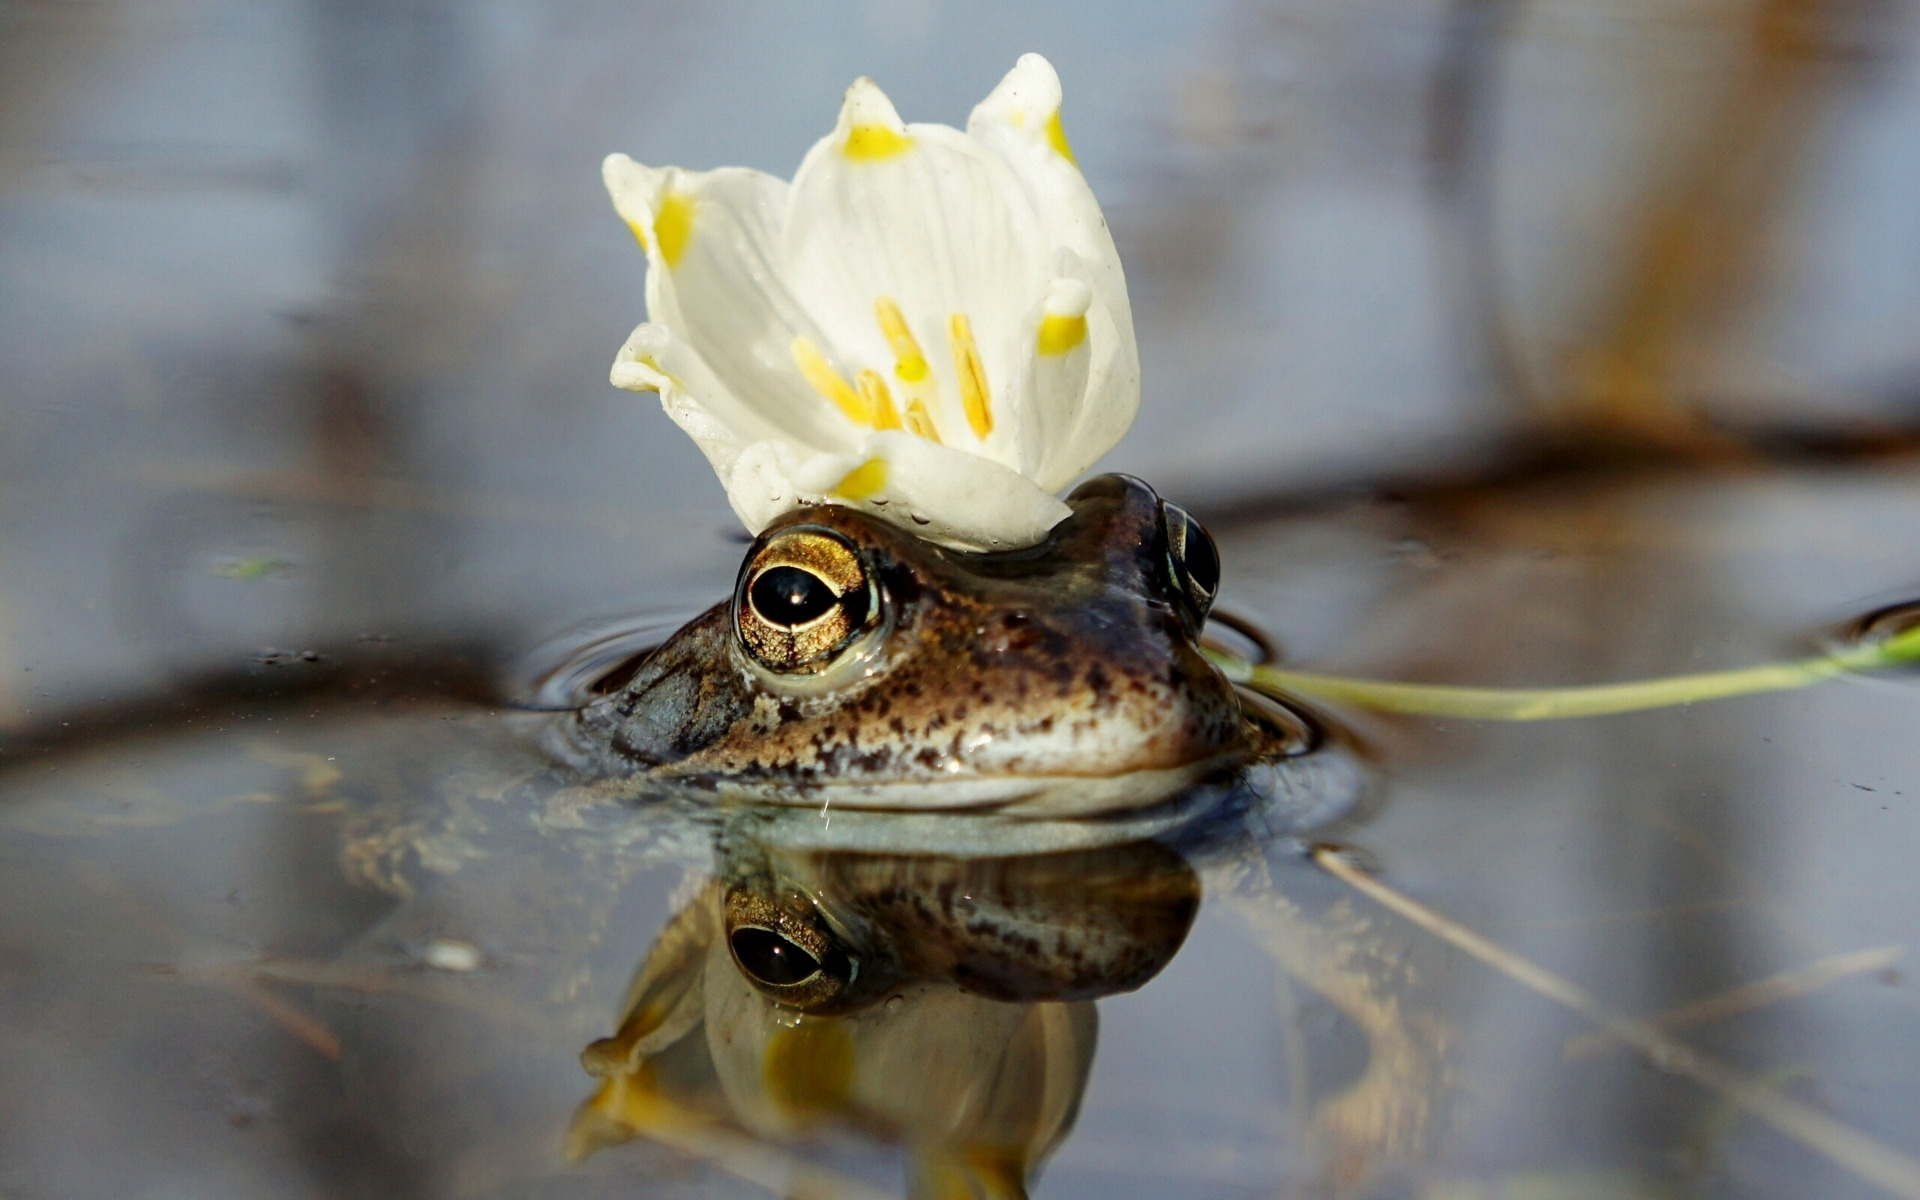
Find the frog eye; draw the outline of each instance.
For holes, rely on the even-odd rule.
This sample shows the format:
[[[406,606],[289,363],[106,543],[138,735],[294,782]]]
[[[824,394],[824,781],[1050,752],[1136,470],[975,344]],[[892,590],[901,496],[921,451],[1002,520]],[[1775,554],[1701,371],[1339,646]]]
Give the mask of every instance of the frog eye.
[[[812,1011],[845,1003],[848,990],[859,971],[858,964],[830,930],[816,908],[802,895],[791,891],[770,895],[751,887],[736,887],[728,891],[724,901],[727,946],[736,965],[756,988],[781,1003]]]
[[[1168,564],[1176,594],[1185,598],[1203,623],[1211,608],[1219,586],[1221,565],[1216,545],[1204,527],[1183,508],[1173,503],[1163,502],[1162,506],[1167,538]]]
[[[820,960],[803,947],[776,931],[756,926],[745,926],[733,931],[728,941],[736,962],[754,980],[771,987],[792,987],[818,978],[822,968]]]
[[[866,630],[879,612],[872,576],[858,551],[834,532],[809,527],[792,527],[775,533],[749,557],[739,578],[734,605],[735,625],[742,645],[757,662],[776,673],[819,671]]]

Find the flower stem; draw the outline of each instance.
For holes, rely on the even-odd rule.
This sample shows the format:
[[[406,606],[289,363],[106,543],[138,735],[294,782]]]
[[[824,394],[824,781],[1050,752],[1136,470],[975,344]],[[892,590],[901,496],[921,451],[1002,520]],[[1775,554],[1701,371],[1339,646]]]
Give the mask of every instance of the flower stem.
[[[1920,625],[1892,636],[1808,659],[1732,670],[1611,684],[1550,688],[1491,688],[1354,679],[1253,664],[1211,648],[1207,654],[1231,680],[1260,690],[1349,704],[1382,712],[1478,720],[1527,721],[1590,717],[1690,704],[1696,702],[1798,689],[1844,673],[1867,671],[1920,662]]]

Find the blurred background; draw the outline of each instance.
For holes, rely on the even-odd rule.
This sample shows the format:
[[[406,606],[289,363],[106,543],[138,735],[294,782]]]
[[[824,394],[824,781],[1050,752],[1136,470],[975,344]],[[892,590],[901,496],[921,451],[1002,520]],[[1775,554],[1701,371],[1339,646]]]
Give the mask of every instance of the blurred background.
[[[707,467],[651,401],[607,386],[612,351],[643,314],[643,258],[605,200],[596,164],[614,148],[649,162],[791,171],[861,72],[887,87],[908,119],[958,123],[1025,49],[1049,54],[1066,84],[1065,123],[1119,241],[1134,297],[1146,385],[1140,423],[1109,462],[1214,515],[1359,485],[1469,478],[1566,444],[1735,457],[1758,439],[1822,448],[1896,438],[1920,419],[1920,14],[1898,0],[1249,0],[1186,4],[762,4],[7,0],[0,26],[0,722],[279,647],[398,633],[522,640],[585,618],[704,598],[731,577],[731,516]]]
[[[0,1196],[480,1196],[756,1193],[662,1154],[562,1165],[558,1133],[586,1088],[577,1050],[612,1027],[623,980],[680,900],[689,849],[636,857],[607,829],[563,843],[502,817],[497,744],[454,734],[471,710],[259,710],[255,726],[150,723],[152,698],[384,652],[501,661],[600,620],[681,618],[726,593],[739,561],[739,528],[710,469],[654,402],[606,383],[614,351],[643,314],[644,259],[600,187],[601,157],[791,173],[857,74],[876,77],[908,120],[959,123],[1025,50],[1047,54],[1065,83],[1064,126],[1117,236],[1132,292],[1146,385],[1139,423],[1105,465],[1141,475],[1206,518],[1223,543],[1227,606],[1265,622],[1299,664],[1395,678],[1547,686],[1738,666],[1800,653],[1852,617],[1920,591],[1920,7],[1902,0],[1196,0],[1190,3],[545,3],[505,0],[0,0],[0,907]],[[1581,980],[1619,1011],[1647,1015],[1721,998],[1675,1026],[1772,1086],[1898,1148],[1920,1127],[1920,1004],[1900,955],[1920,936],[1920,702],[1909,678],[1550,728],[1354,720],[1379,777],[1379,813],[1353,835],[1398,885]],[[1436,1200],[1661,1200],[1676,1196],[1880,1196],[1884,1191],[1632,1056],[1573,1047],[1586,1025],[1387,922],[1281,849],[1212,874],[1189,945],[1145,992],[1101,1002],[1102,1044],[1078,1127],[1046,1175],[1042,1195],[1391,1195]],[[419,948],[446,934],[479,945],[490,967],[453,984],[382,993],[366,972],[424,972]]]

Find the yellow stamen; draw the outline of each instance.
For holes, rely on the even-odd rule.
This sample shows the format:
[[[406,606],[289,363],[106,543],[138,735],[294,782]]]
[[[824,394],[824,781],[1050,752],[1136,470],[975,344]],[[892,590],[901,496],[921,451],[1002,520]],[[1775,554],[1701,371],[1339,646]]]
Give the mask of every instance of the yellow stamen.
[[[910,136],[884,125],[871,124],[852,126],[843,150],[849,159],[869,161],[882,160],[896,156],[912,148],[914,141]]]
[[[832,367],[814,344],[806,337],[796,337],[791,346],[791,352],[797,366],[807,381],[816,391],[839,407],[848,418],[861,425],[871,426],[873,422],[871,412],[866,402]]]
[[[856,502],[864,501],[881,491],[887,484],[886,464],[880,458],[873,458],[851,471],[830,489],[832,493]]]
[[[907,428],[915,434],[937,444],[942,444],[938,432],[925,405],[917,398],[909,403],[905,419]]]
[[[1077,167],[1077,162],[1064,132],[1059,111],[1057,108],[1047,120],[1045,127],[1047,139],[1052,148],[1064,158]]]
[[[1068,353],[1083,342],[1087,335],[1087,318],[1083,315],[1063,315],[1048,312],[1044,314],[1037,335],[1037,352],[1043,356],[1056,356]]]
[[[654,220],[654,236],[660,255],[669,268],[676,265],[682,256],[690,238],[694,222],[695,211],[693,198],[683,193],[667,192],[662,199]]]
[[[928,366],[920,347],[910,330],[899,306],[891,297],[883,296],[877,299],[875,305],[877,319],[896,358],[895,374],[904,383],[917,383],[927,376]]]
[[[950,331],[956,374],[967,419],[976,436],[984,440],[993,429],[988,382],[972,333],[970,321],[965,314],[956,313],[950,317]]]
[[[857,377],[858,390],[871,415],[874,428],[878,430],[901,429],[902,423],[884,379],[876,372],[870,369],[863,369]]]

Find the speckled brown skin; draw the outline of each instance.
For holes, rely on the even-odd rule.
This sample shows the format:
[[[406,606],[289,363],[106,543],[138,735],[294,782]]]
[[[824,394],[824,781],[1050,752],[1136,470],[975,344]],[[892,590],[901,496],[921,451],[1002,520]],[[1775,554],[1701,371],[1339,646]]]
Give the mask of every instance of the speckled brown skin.
[[[735,638],[731,600],[698,617],[655,652],[623,689],[581,710],[574,738],[602,771],[723,785],[785,785],[804,790],[843,785],[943,784],[1028,779],[1098,779],[1227,763],[1255,751],[1234,690],[1197,649],[1195,614],[1183,610],[1167,570],[1159,501],[1147,485],[1123,476],[1100,476],[1068,497],[1073,513],[1037,548],[977,555],[940,548],[851,507],[824,507],[789,513],[760,537],[800,523],[837,532],[857,547],[880,582],[883,623],[867,642],[818,677],[779,676],[757,665]]]
[[[820,981],[777,988],[755,979],[755,986],[778,1001],[815,1013],[858,1010],[908,982],[942,981],[971,993],[1010,1002],[1094,999],[1138,988],[1160,972],[1180,948],[1199,909],[1202,889],[1198,875],[1180,854],[1152,840],[1090,850],[1001,858],[793,850],[723,837],[718,858],[725,893],[718,923],[728,936],[745,923],[780,930],[828,965]]]

